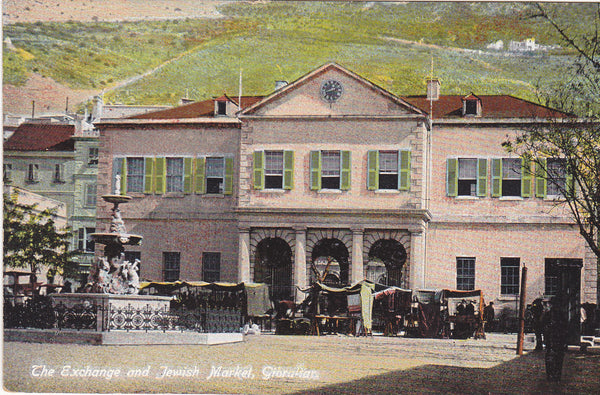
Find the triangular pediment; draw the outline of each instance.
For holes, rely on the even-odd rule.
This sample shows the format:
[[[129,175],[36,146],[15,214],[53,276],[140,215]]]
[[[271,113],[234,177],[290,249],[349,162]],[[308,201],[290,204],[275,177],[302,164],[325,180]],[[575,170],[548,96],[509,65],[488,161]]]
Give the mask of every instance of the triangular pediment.
[[[263,116],[287,116],[291,117],[330,116],[385,116],[424,115],[422,111],[362,77],[350,71],[335,63],[328,63],[271,94],[252,106],[244,110],[240,115]]]

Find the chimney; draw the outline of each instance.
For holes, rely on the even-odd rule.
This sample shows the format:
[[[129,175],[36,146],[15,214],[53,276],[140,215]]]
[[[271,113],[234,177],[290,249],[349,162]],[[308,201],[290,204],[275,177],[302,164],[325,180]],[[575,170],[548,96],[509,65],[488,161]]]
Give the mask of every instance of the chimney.
[[[98,120],[102,118],[103,103],[103,99],[100,95],[94,97],[93,102],[92,117],[92,121],[94,121]]]
[[[275,82],[275,90],[278,90],[288,85],[288,82],[283,80],[278,80],[276,81]]]
[[[440,85],[441,85],[439,80],[435,78],[428,78],[427,81],[427,100],[431,101],[435,101],[439,100],[440,90]]]

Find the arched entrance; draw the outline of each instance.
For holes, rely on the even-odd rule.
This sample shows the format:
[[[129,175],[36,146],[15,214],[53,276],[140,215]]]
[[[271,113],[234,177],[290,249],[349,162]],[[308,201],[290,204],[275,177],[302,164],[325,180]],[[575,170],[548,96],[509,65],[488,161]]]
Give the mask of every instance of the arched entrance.
[[[347,285],[349,281],[349,253],[347,248],[343,242],[336,238],[326,238],[318,241],[313,247],[311,257],[312,266],[311,275],[311,282],[317,281],[321,281],[329,285]]]
[[[256,248],[254,271],[254,282],[265,283],[269,285],[271,298],[273,301],[286,300],[293,300],[292,272],[293,268],[292,263],[292,250],[286,241],[278,237],[268,237],[260,241]]]
[[[402,273],[402,269],[407,259],[407,253],[403,245],[395,239],[381,239],[374,242],[369,251],[369,262],[367,265],[367,271],[366,276],[368,280],[386,285],[397,286],[401,286]]]

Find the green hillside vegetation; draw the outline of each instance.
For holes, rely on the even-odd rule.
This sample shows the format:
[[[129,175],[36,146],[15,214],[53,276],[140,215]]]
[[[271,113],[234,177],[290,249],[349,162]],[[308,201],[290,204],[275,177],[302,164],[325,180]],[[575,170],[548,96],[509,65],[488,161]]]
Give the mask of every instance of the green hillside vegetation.
[[[533,37],[541,44],[554,44],[559,42],[547,25],[522,17],[527,4],[495,3],[365,3],[277,2],[273,3],[228,3],[219,10],[226,18],[116,23],[49,23],[4,25],[4,33],[22,53],[16,53],[4,48],[4,83],[23,84],[28,72],[37,72],[77,89],[108,89],[105,99],[130,104],[176,104],[185,94],[199,101],[225,92],[235,95],[238,91],[239,70],[243,68],[243,93],[249,95],[269,94],[273,89],[275,80],[293,80],[328,61],[338,62],[398,95],[422,94],[433,57],[436,76],[441,78],[445,94],[465,94],[471,91],[481,94],[505,93],[531,99],[540,76],[547,83],[560,79],[566,67],[572,60],[568,53],[510,57],[495,54],[459,51],[455,48],[481,50],[489,43],[500,39],[505,42]],[[150,70],[170,60],[174,60],[150,75],[117,90],[109,90],[112,85]],[[569,5],[563,17],[585,22],[586,5]],[[389,39],[394,38],[439,46],[405,44]]]

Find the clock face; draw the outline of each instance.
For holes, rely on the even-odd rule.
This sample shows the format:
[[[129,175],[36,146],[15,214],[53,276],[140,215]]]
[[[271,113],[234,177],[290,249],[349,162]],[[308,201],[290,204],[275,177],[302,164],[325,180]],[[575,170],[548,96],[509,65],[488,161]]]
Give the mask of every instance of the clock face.
[[[341,83],[335,80],[326,80],[321,86],[321,95],[326,101],[331,103],[337,101],[341,96],[343,92],[343,88]]]

